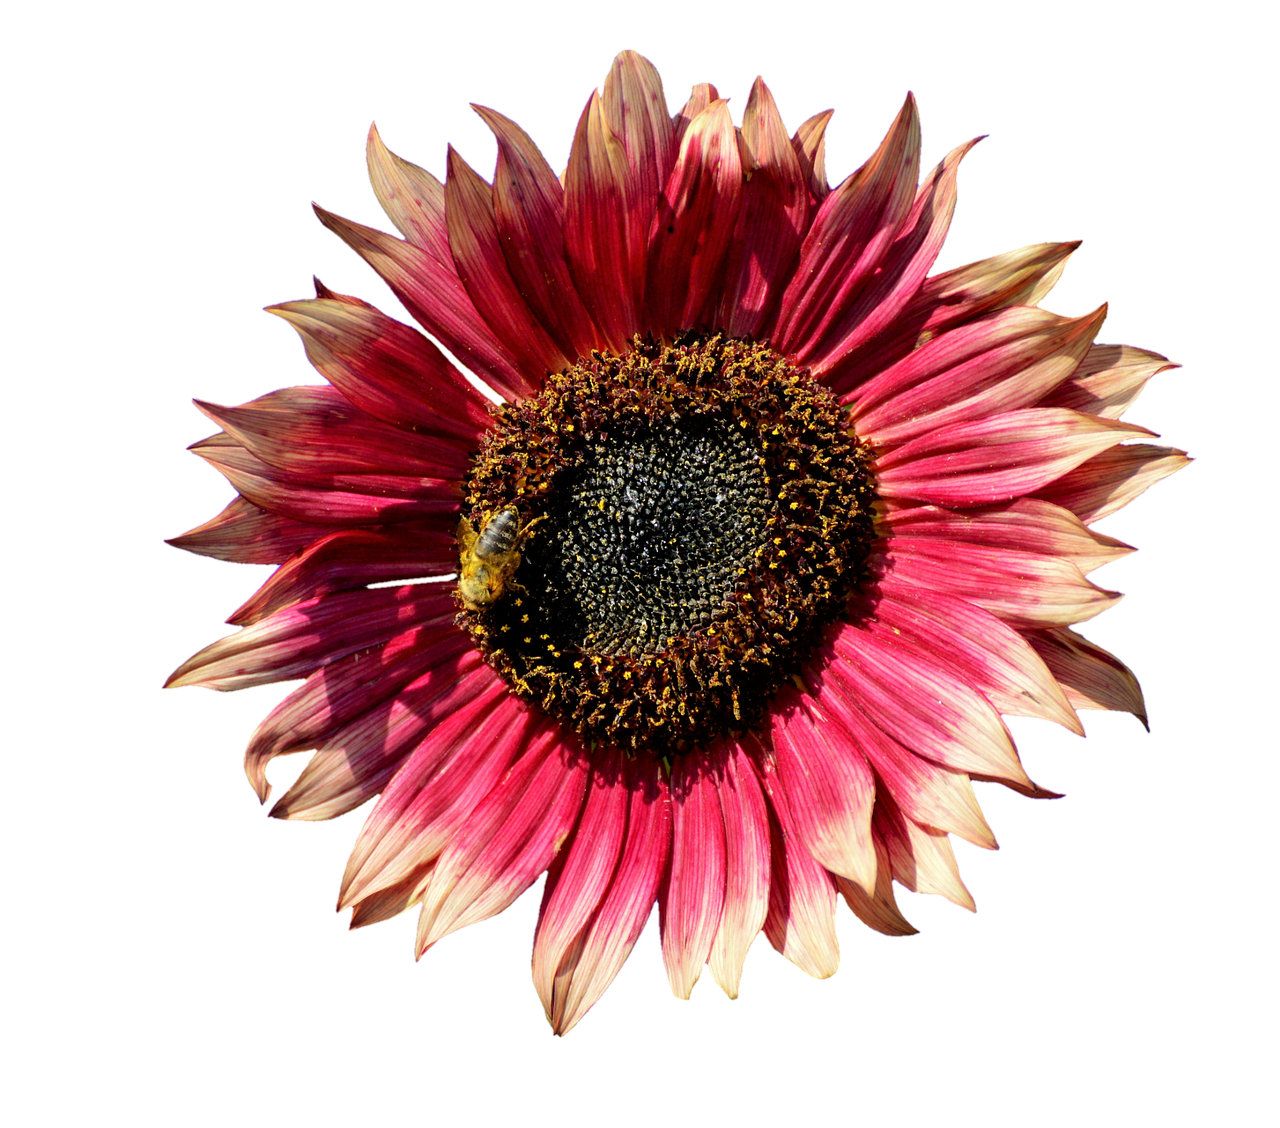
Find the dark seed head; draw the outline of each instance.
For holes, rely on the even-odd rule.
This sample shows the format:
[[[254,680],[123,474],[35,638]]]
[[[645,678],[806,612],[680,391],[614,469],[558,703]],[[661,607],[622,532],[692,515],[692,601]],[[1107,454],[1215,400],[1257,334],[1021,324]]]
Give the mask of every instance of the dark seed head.
[[[871,482],[866,453],[847,432],[833,396],[764,346],[712,337],[664,345],[641,342],[625,358],[602,353],[549,379],[540,396],[503,408],[473,467],[466,498],[473,518],[515,505],[522,523],[541,516],[538,535],[526,544],[516,589],[490,608],[464,612],[464,622],[488,660],[519,694],[594,740],[668,756],[755,722],[776,685],[796,671],[824,623],[835,617],[862,571],[871,534]]]

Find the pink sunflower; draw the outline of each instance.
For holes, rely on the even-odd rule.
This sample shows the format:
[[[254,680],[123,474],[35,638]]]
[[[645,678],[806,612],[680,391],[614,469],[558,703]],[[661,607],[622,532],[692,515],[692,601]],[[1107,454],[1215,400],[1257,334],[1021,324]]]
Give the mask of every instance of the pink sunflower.
[[[619,971],[657,902],[663,958],[674,993],[687,998],[705,964],[731,997],[756,934],[815,977],[836,971],[838,900],[876,931],[913,933],[895,903],[893,882],[972,908],[948,836],[995,847],[970,783],[976,779],[1047,797],[1025,774],[1001,714],[1043,717],[1082,734],[1077,708],[1145,712],[1137,680],[1119,660],[1072,630],[1120,598],[1085,577],[1131,548],[1088,527],[1188,461],[1119,417],[1168,360],[1144,349],[1094,343],[1106,310],[1071,319],[1038,308],[1076,244],[1041,244],[929,276],[953,213],[962,144],[920,181],[920,129],[910,95],[872,158],[832,190],[824,173],[825,111],[788,136],[767,86],[757,78],[738,128],[714,87],[704,84],[671,116],[654,66],[624,51],[582,113],[560,178],[513,120],[477,106],[499,144],[492,185],[449,150],[445,183],[389,152],[371,130],[367,155],[375,194],[403,239],[316,210],[388,284],[427,335],[317,283],[317,297],[271,308],[297,330],[326,385],[285,388],[238,407],[198,405],[222,430],[192,447],[239,491],[223,513],[171,543],[215,558],[279,566],[229,621],[241,629],[184,662],[168,683],[229,689],[304,678],[252,734],[245,767],[262,800],[274,756],[314,749],[310,763],[270,812],[281,819],[329,819],[375,799],[342,879],[339,904],[359,927],[419,906],[418,955],[457,929],[500,912],[547,873],[532,955],[534,984],[557,1034],[573,1028]]]

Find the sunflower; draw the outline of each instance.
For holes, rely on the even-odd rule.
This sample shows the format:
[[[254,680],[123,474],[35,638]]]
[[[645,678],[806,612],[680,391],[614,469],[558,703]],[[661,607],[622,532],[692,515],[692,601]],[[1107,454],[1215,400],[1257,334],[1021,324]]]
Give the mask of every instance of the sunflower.
[[[1094,344],[1106,310],[1068,319],[1038,308],[1076,243],[1041,244],[929,276],[953,213],[962,144],[920,181],[920,123],[910,95],[872,158],[833,190],[824,175],[824,112],[788,136],[767,86],[757,78],[738,128],[714,87],[704,84],[671,116],[654,66],[625,51],[583,110],[560,178],[513,120],[477,106],[499,145],[492,185],[450,148],[445,183],[391,153],[371,129],[367,155],[374,191],[402,239],[317,209],[320,218],[385,279],[426,335],[317,282],[315,298],[271,307],[297,330],[326,385],[285,388],[238,407],[198,404],[221,430],[193,447],[239,491],[221,515],[170,543],[221,559],[279,566],[229,621],[241,629],[184,662],[168,683],[229,689],[304,678],[252,734],[245,769],[263,801],[273,757],[314,749],[310,763],[270,812],[281,819],[329,819],[377,798],[351,853],[338,900],[357,928],[420,906],[416,952],[505,908],[546,872],[532,961],[535,986],[557,1034],[571,1029],[609,986],[658,902],[663,958],[674,993],[687,998],[705,963],[731,997],[756,934],[815,977],[837,969],[836,900],[884,934],[913,933],[895,903],[893,882],[972,908],[948,836],[995,847],[970,783],[976,779],[1047,797],[1025,774],[1001,714],[1043,717],[1082,734],[1077,708],[1125,710],[1146,721],[1138,682],[1120,661],[1072,630],[1120,598],[1085,577],[1131,548],[1088,527],[1188,461],[1118,418],[1167,359],[1139,348]]]

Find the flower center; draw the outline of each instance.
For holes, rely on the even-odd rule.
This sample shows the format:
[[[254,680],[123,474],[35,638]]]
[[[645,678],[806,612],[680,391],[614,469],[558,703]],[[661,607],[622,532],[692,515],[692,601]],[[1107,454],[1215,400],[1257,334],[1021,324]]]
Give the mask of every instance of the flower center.
[[[490,604],[464,604],[462,620],[487,660],[519,694],[594,741],[669,755],[754,723],[778,683],[794,674],[825,623],[838,615],[851,586],[860,578],[871,534],[872,490],[868,452],[850,435],[831,394],[764,346],[716,337],[665,345],[639,342],[625,358],[601,353],[549,379],[539,396],[502,408],[472,467],[466,514],[476,535],[466,545],[514,542],[514,552],[501,557],[508,581]],[[463,547],[462,574],[477,564],[475,549]]]

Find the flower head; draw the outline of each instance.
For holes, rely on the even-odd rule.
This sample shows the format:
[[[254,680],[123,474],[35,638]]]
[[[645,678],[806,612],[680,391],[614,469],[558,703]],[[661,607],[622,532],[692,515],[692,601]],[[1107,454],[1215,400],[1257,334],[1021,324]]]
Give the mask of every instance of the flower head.
[[[993,848],[971,780],[1048,797],[1024,772],[1001,713],[1047,718],[1081,733],[1076,708],[1144,711],[1138,683],[1124,665],[1071,629],[1120,598],[1085,576],[1131,548],[1088,527],[1187,461],[1119,417],[1167,360],[1145,350],[1094,343],[1106,310],[1069,319],[1039,309],[1075,244],[1042,244],[930,276],[954,209],[961,145],[920,181],[918,113],[910,95],[873,157],[833,190],[825,180],[823,112],[788,136],[766,85],[756,79],[739,128],[713,86],[701,85],[673,116],[649,61],[624,51],[581,115],[562,178],[513,120],[477,106],[499,143],[492,185],[450,149],[445,183],[390,153],[373,129],[367,153],[374,190],[403,240],[317,209],[321,219],[379,272],[428,335],[317,283],[317,297],[271,308],[295,328],[327,385],[286,388],[239,407],[199,406],[222,430],[195,446],[239,491],[223,513],[172,543],[206,555],[279,567],[229,621],[242,629],[184,662],[169,682],[226,689],[305,678],[253,733],[245,767],[262,800],[273,757],[313,748],[307,768],[271,811],[280,818],[327,819],[378,797],[352,851],[339,898],[359,927],[419,906],[418,954],[458,928],[498,913],[547,872],[533,955],[534,982],[556,1032],[569,1030],[605,991],[658,902],[664,959],[674,992],[687,998],[704,964],[731,996],[756,934],[815,976],[836,970],[836,898],[877,931],[907,935],[892,883],[974,905],[958,874],[948,835]]]

